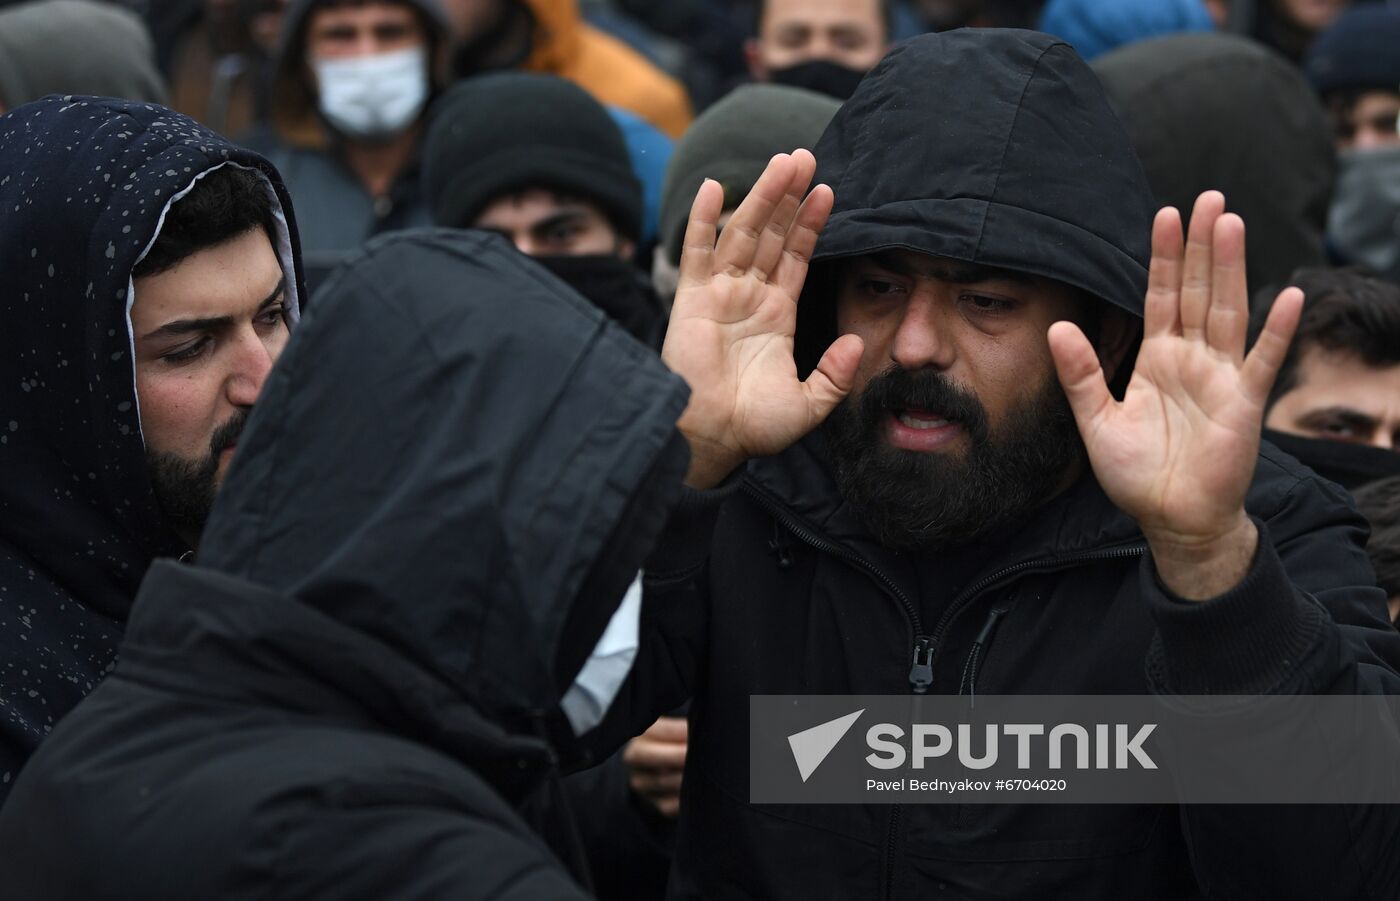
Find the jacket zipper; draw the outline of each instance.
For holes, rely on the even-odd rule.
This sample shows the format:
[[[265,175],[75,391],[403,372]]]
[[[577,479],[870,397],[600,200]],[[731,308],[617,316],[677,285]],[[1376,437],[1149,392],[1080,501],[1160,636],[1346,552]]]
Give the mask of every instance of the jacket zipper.
[[[1006,567],[970,586],[957,596],[941,618],[932,635],[925,635],[918,611],[899,586],[883,571],[860,555],[819,535],[751,482],[746,480],[742,483],[745,491],[762,508],[808,546],[836,557],[870,574],[901,606],[914,634],[913,651],[909,680],[911,693],[924,695],[932,684],[932,666],[938,643],[957,614],[988,587],[1010,576],[1035,570],[1050,571],[1084,562],[1132,557],[1145,553],[1147,546],[1141,545],[1025,562]],[[895,855],[902,812],[901,804],[891,805],[885,854],[886,898],[892,898],[894,890]],[[992,620],[983,631],[989,638]]]
[[[895,864],[897,848],[897,838],[902,812],[902,806],[896,804],[891,806],[885,854],[885,889],[883,896],[886,900],[894,897],[894,881],[896,868]]]
[[[920,687],[915,674],[932,673],[927,667],[921,669],[919,663],[921,655],[926,655],[930,646],[924,634],[922,620],[915,606],[898,584],[879,568],[855,552],[825,538],[812,530],[798,518],[787,511],[750,482],[745,481],[743,485],[747,493],[770,515],[805,544],[844,561],[870,574],[902,608],[914,636],[914,665],[911,669],[910,683],[916,693],[924,693],[932,677]],[[769,544],[776,553],[778,541]]]
[[[1095,561],[1133,558],[1142,556],[1148,550],[1144,544],[1087,552],[1060,557],[1044,558],[1023,562],[1006,567],[980,580],[962,591],[954,599],[941,617],[929,639],[929,666],[931,667],[941,641],[955,618],[965,610],[977,596],[990,587],[1012,576],[1030,573],[1048,573]],[[989,635],[988,629],[984,627],[984,633]]]

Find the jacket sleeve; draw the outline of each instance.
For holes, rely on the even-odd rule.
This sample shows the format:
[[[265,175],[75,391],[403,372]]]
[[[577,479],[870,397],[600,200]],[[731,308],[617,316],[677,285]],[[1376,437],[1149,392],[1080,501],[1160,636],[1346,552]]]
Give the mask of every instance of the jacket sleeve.
[[[718,488],[702,492],[687,488],[644,568],[644,589],[638,653],[630,674],[601,724],[579,740],[578,757],[567,762],[571,769],[585,768],[607,758],[627,741],[643,732],[661,715],[677,708],[690,698],[700,664],[704,658],[709,617],[708,564],[715,525],[722,504],[737,491],[740,479],[738,474]]]
[[[1388,621],[1384,599],[1364,550],[1367,527],[1340,488],[1305,477],[1296,482],[1267,520],[1255,517],[1261,540],[1247,575],[1234,589],[1212,600],[1196,603],[1174,597],[1161,583],[1148,556],[1142,565],[1142,589],[1158,627],[1148,659],[1148,677],[1154,693],[1173,696],[1206,695],[1400,693],[1400,636]],[[1384,805],[1182,805],[1182,820],[1194,870],[1207,898],[1400,898],[1400,858],[1393,852],[1400,839],[1400,807]]]

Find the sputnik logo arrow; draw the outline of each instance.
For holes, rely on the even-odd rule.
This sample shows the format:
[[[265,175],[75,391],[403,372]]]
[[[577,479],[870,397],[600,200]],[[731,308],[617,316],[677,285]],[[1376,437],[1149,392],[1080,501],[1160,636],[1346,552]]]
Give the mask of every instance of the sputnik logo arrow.
[[[865,708],[788,736],[788,741],[804,784],[864,712]]]

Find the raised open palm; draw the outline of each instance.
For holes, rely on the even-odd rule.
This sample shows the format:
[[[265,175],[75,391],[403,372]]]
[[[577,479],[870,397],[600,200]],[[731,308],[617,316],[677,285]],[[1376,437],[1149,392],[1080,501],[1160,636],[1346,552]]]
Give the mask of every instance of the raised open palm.
[[[1049,338],[1059,377],[1072,405],[1095,475],[1112,501],[1138,521],[1147,535],[1182,542],[1206,542],[1235,527],[1243,515],[1243,503],[1254,469],[1265,405],[1299,318],[1303,297],[1295,287],[1285,290],[1274,303],[1264,331],[1249,354],[1244,353],[1248,319],[1243,222],[1238,216],[1224,213],[1224,197],[1209,191],[1197,200],[1184,246],[1179,213],[1168,207],[1155,218],[1143,340],[1127,393],[1120,403],[1110,395],[1094,351],[1077,327],[1063,321],[1052,326]]]
[[[803,199],[815,169],[815,160],[807,150],[775,156],[716,241],[717,222],[724,206],[721,185],[708,179],[697,193],[686,232],[675,301],[661,358],[691,385],[692,398],[678,425],[689,441],[693,459],[687,482],[698,487],[713,485],[748,458],[781,452],[821,422],[850,390],[863,347],[859,338],[849,335],[834,342],[807,381],[799,380],[793,355],[797,305],[817,238],[834,202],[830,188],[820,184]]]

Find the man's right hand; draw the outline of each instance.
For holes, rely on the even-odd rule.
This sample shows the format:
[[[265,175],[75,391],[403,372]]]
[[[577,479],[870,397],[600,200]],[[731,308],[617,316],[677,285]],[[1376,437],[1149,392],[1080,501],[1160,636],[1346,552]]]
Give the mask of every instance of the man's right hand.
[[[693,394],[677,426],[688,440],[693,458],[685,483],[696,488],[714,487],[749,458],[780,453],[822,422],[851,389],[863,348],[860,338],[847,334],[832,344],[805,383],[798,378],[793,354],[797,307],[812,251],[834,203],[831,188],[820,184],[802,199],[817,165],[810,151],[775,156],[716,241],[717,223],[723,208],[723,188],[707,179],[696,195],[684,241],[678,288],[662,353],[663,362],[687,381]]]
[[[646,732],[629,742],[623,753],[623,763],[627,770],[629,787],[633,793],[650,804],[663,816],[674,819],[679,814],[680,794],[688,742],[688,722],[685,717],[660,717]]]

